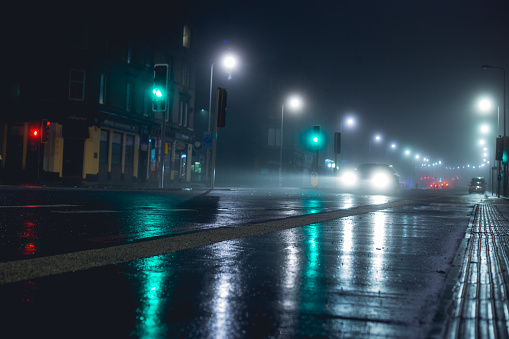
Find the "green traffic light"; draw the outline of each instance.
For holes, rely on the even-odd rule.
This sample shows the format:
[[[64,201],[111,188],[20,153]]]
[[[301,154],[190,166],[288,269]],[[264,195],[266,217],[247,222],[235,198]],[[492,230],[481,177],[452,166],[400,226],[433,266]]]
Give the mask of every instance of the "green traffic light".
[[[318,143],[318,137],[313,137],[312,141],[313,139],[313,142]]]
[[[162,96],[163,95],[161,90],[156,88],[154,88],[153,91],[153,93],[156,97],[161,98]]]

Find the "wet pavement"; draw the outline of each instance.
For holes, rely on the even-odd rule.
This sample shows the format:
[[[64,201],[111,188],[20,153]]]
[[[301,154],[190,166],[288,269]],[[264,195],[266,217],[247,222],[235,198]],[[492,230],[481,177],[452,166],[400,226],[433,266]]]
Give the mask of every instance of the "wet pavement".
[[[481,337],[507,338],[506,321],[506,257],[502,251],[506,246],[508,206],[503,199],[483,200],[481,196],[448,195],[436,196],[419,195],[394,199],[381,196],[368,198],[371,204],[346,207],[341,211],[310,206],[305,214],[268,221],[183,235],[232,234],[232,238],[197,246],[188,245],[189,238],[170,237],[180,248],[162,254],[116,262],[109,261],[108,252],[93,252],[94,257],[82,257],[84,262],[106,260],[95,267],[80,270],[66,269],[67,273],[49,274],[0,285],[2,332],[15,334],[16,338],[39,336],[115,338],[131,337],[142,338],[192,337],[205,338],[298,338],[302,337],[335,338],[381,338],[471,337],[476,333]],[[151,249],[167,238],[132,244],[124,244],[121,250],[131,253],[144,244]],[[5,279],[6,263],[0,263],[1,279]],[[69,253],[70,259],[83,254]],[[499,256],[492,254],[497,245]],[[248,231],[248,236],[234,233]]]

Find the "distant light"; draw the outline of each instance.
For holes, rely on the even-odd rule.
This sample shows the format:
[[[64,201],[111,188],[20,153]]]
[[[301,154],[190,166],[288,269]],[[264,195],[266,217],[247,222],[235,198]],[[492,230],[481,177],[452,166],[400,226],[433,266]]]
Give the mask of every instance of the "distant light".
[[[484,98],[486,99],[481,99],[478,104],[478,106],[480,110],[485,112],[490,111],[492,107],[492,103],[491,100]]]
[[[236,67],[237,63],[237,59],[232,55],[229,55],[225,57],[223,61],[224,66],[228,69],[232,69]]]
[[[187,158],[187,155],[186,154],[182,154],[181,157],[182,159]]]
[[[302,105],[302,101],[300,97],[296,96],[293,96],[289,98],[288,103],[291,108],[296,109],[300,108]]]
[[[489,126],[485,124],[480,127],[482,128],[480,128],[482,133],[488,133],[490,128],[489,127]]]

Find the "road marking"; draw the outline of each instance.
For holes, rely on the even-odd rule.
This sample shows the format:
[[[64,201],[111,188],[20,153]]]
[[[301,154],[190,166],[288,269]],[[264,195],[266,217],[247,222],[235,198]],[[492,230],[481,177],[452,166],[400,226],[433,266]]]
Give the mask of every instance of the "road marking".
[[[107,210],[76,210],[72,211],[50,211],[54,213],[69,214],[84,214],[103,213],[116,213],[121,212],[123,211]]]
[[[55,204],[53,205],[24,205],[4,206],[0,206],[0,208],[46,208],[65,207],[74,207],[83,206],[81,205],[61,204]]]
[[[339,210],[280,219],[259,223],[242,225],[235,227],[217,228],[210,230],[170,237],[159,238],[121,245],[44,257],[0,263],[0,285],[50,276],[114,264],[118,264],[135,260],[213,244],[224,241],[237,239],[272,232],[324,222],[346,217],[364,214],[380,210],[412,204],[412,201],[403,200],[382,204],[362,206],[344,210]]]

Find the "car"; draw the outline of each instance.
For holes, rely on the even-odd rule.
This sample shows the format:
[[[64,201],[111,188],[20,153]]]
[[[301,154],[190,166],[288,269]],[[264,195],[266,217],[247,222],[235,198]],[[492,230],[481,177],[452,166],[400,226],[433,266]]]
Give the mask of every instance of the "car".
[[[341,188],[348,191],[355,191],[378,194],[388,194],[397,192],[400,188],[399,177],[394,169],[391,165],[381,164],[362,164],[354,169],[346,170],[345,169],[339,178]]]
[[[474,177],[473,179],[472,177],[469,187],[469,194],[474,193],[479,193],[484,194],[486,189],[485,179],[481,177]]]

